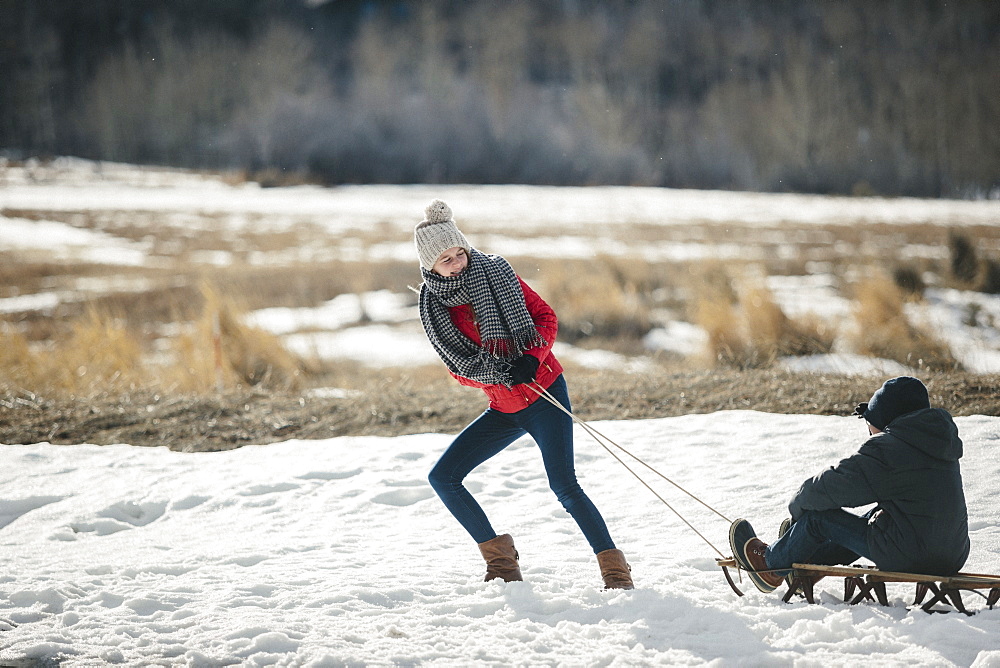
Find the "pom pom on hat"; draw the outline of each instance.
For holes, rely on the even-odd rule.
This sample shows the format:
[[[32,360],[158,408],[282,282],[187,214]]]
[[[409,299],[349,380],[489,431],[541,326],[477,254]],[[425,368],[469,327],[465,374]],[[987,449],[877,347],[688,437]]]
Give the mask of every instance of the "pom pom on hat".
[[[451,208],[443,201],[439,199],[435,199],[425,207],[425,221],[430,223],[453,222],[453,216]]]
[[[441,253],[451,248],[458,247],[464,248],[467,253],[471,251],[471,247],[466,239],[455,223],[451,208],[443,201],[435,198],[425,209],[425,219],[416,226],[414,232],[414,241],[421,266],[425,269],[431,270]]]

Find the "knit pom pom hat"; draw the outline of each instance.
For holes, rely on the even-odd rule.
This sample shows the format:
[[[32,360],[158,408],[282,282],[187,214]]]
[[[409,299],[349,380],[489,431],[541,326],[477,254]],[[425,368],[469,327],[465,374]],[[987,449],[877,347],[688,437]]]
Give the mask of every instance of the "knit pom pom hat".
[[[464,248],[467,254],[471,251],[471,247],[463,234],[456,226],[451,209],[444,201],[435,198],[425,209],[425,219],[416,226],[414,232],[414,239],[417,253],[421,265],[424,269],[431,270],[441,253],[451,248],[458,247]]]

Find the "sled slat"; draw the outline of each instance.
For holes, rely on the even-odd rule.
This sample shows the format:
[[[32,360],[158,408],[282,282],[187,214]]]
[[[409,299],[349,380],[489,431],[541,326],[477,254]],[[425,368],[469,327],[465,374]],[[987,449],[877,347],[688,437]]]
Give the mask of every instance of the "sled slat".
[[[918,605],[926,612],[933,612],[932,608],[939,603],[952,606],[956,610],[965,614],[972,614],[965,608],[961,593],[962,589],[969,591],[988,589],[989,593],[984,596],[990,610],[1000,599],[1000,575],[993,575],[973,573],[959,573],[949,576],[883,571],[871,566],[833,566],[795,563],[792,569],[792,587],[804,587],[805,583],[813,584],[821,578],[831,576],[845,578],[845,602],[856,604],[865,600],[876,601],[884,606],[888,605],[885,583],[916,583],[914,605]],[[922,603],[928,592],[932,594],[931,600]],[[791,590],[785,600],[791,597]]]
[[[824,577],[844,577],[844,601],[853,605],[866,600],[876,602],[884,606],[889,606],[886,583],[915,583],[916,591],[913,604],[926,612],[939,612],[933,609],[936,604],[947,605],[964,614],[973,614],[966,609],[961,595],[962,591],[989,590],[981,594],[986,600],[987,608],[992,609],[1000,600],[1000,575],[961,572],[950,576],[884,571],[871,566],[835,566],[794,563],[787,578],[788,590],[782,600],[788,602],[796,593],[800,593],[810,604],[815,602],[813,586]],[[738,595],[743,595],[733,581],[728,569],[741,570],[734,557],[715,560],[723,570],[729,584]],[[923,602],[929,592],[930,600]]]

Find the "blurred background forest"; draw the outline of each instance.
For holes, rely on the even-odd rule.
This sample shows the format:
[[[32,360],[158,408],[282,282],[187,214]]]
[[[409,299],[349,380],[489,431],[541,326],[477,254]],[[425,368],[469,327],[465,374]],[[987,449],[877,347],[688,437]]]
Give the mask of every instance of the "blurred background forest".
[[[511,183],[573,185],[618,184],[746,190],[951,197],[1000,197],[1000,4],[994,0],[948,2],[890,1],[552,0],[498,2],[307,0],[0,0],[0,147],[9,159],[61,155],[196,168],[244,170],[250,177],[270,183]]]

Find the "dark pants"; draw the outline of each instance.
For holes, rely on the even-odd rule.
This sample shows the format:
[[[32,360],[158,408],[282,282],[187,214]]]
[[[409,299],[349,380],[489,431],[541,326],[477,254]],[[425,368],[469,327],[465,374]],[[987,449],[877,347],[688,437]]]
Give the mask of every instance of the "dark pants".
[[[774,569],[788,568],[795,563],[806,563],[822,565],[835,565],[850,564],[862,557],[871,559],[866,537],[869,520],[877,509],[872,510],[861,517],[840,509],[821,511],[806,511],[783,536],[766,549],[765,558],[768,567]]]
[[[540,398],[528,407],[515,413],[505,413],[489,409],[462,431],[444,453],[429,474],[430,484],[450,511],[478,544],[495,538],[496,534],[482,509],[462,483],[465,477],[479,465],[500,452],[510,444],[525,434],[530,434],[540,449],[549,485],[559,501],[578,524],[595,553],[615,547],[603,518],[577,482],[574,465],[572,418],[544,398]],[[571,410],[565,379],[560,375],[548,390],[567,410]]]

